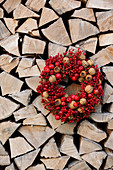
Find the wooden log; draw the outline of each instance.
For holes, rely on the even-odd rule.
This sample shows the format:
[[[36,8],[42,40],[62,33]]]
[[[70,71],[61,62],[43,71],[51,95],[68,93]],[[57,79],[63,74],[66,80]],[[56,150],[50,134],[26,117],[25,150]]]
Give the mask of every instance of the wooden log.
[[[86,5],[87,8],[93,8],[106,9],[113,9],[113,1],[111,0],[105,0],[107,1],[103,0],[98,0],[100,1],[96,0],[94,1],[92,0],[88,0],[87,4]]]
[[[5,0],[0,0],[0,4],[1,3]]]
[[[13,122],[7,121],[8,122],[4,122],[0,123],[0,141],[2,142],[3,146],[9,138],[16,130],[20,125],[20,123],[18,123],[18,124]]]
[[[110,96],[113,96],[113,89],[110,85],[109,86],[106,82],[104,88],[104,93],[102,99],[103,104],[112,102],[113,101],[113,97]]]
[[[4,12],[2,8],[0,8],[0,18],[3,18],[4,14]]]
[[[15,170],[14,164],[13,163],[11,164],[4,169],[6,170]]]
[[[45,60],[41,59],[36,59],[36,61],[37,65],[41,72],[44,70],[45,64]]]
[[[14,112],[13,113],[15,120],[16,121],[27,118],[31,118],[36,115],[37,115],[37,112],[34,106],[32,104],[30,105],[29,105],[18,110]]]
[[[87,165],[85,161],[81,160],[83,161],[74,161],[70,163],[69,162],[68,169],[69,170],[79,170],[77,169],[84,170],[91,170],[91,168]]]
[[[85,120],[81,122],[78,128],[77,134],[81,135],[82,136],[97,142],[99,142],[107,137],[107,134],[103,131],[99,129],[93,124],[86,120]],[[95,139],[94,137],[95,135]]]
[[[16,138],[11,138],[9,139],[11,154],[11,158],[13,158],[17,156],[21,155],[33,150],[33,147],[30,146],[23,137],[14,137]]]
[[[18,6],[21,2],[21,0],[14,0],[16,1],[10,0],[6,0],[4,4],[3,5],[4,8],[7,12],[8,13],[12,12],[15,8],[18,8]]]
[[[38,28],[37,21],[35,19],[29,18],[16,30],[16,32],[30,34],[28,33],[33,32],[31,31]]]
[[[63,45],[66,46],[70,45],[71,43],[69,36],[66,30],[63,22],[61,18],[59,18],[59,19],[48,27],[44,29],[42,29],[42,32],[47,39],[57,44]]]
[[[92,24],[86,21],[84,21],[80,19],[70,19],[69,21],[68,19],[69,25],[69,26],[72,42],[74,43],[78,41],[86,38],[90,36],[95,35],[99,33],[99,31],[97,27],[92,25]]]
[[[101,113],[102,111],[102,104],[97,104],[99,105],[95,106],[95,113]]]
[[[60,152],[74,158],[78,160],[81,160],[80,156],[76,147],[73,140],[73,137],[68,135],[64,135],[62,140],[60,148]]]
[[[47,125],[46,127],[42,126],[24,126],[20,128],[19,131],[27,140],[27,141],[33,145],[36,149],[38,148],[43,144],[51,137],[55,134],[55,131],[49,127]]]
[[[3,40],[4,39],[10,36],[10,33],[2,21],[0,19],[0,40]],[[0,42],[1,42],[2,41],[0,41]]]
[[[113,67],[109,66],[105,66],[107,67],[103,67],[102,69],[106,76],[106,78],[111,84],[112,86],[113,84],[112,76],[113,74]]]
[[[22,81],[11,75],[5,72],[2,72],[0,75],[0,84],[2,92],[2,95],[10,94],[14,93],[19,92],[23,84],[23,81]]]
[[[48,142],[42,149],[42,150],[40,154],[41,157],[50,158],[54,158],[62,156],[61,155],[59,151],[55,141],[54,138],[51,138]]]
[[[80,138],[80,142],[79,151],[80,155],[93,152],[93,151],[102,150],[102,149],[101,145],[89,139],[82,137]]]
[[[78,92],[80,91],[78,90],[82,90],[81,87],[82,86],[75,83],[72,83],[72,84],[66,87],[66,92],[65,90],[66,94],[72,94],[70,95],[75,94]]]
[[[58,17],[54,11],[48,8],[44,7],[42,10],[41,17],[39,23],[39,27],[40,27],[48,23],[57,19],[58,19]]]
[[[59,1],[61,0],[54,1],[56,0],[50,0],[49,3],[54,10],[60,15],[62,15],[62,14],[72,10],[81,6],[81,2],[79,1],[70,0],[70,1],[65,0]]]
[[[3,166],[11,164],[10,163],[10,159],[9,155],[5,156],[0,155],[0,165]]]
[[[113,129],[113,119],[111,119],[108,123],[107,129]],[[113,114],[113,113],[112,112],[112,114]]]
[[[7,156],[8,154],[5,150],[5,149],[1,143],[0,144],[0,156]]]
[[[11,116],[15,110],[19,108],[19,105],[4,97],[1,97],[0,95],[0,120],[2,120]]]
[[[55,129],[61,125],[62,124],[64,124],[60,121],[62,120],[56,120],[54,115],[53,115],[50,113],[47,117],[47,119],[49,122],[52,128]]]
[[[34,62],[35,58],[22,58],[19,63],[18,68],[17,66],[16,72],[20,72],[18,71],[23,70],[27,68],[32,67]]]
[[[49,112],[48,110],[44,108],[43,104],[41,103],[41,99],[42,99],[41,95],[36,98],[35,99],[33,102],[33,104],[38,110],[42,112],[42,114],[46,116]]]
[[[18,56],[20,56],[20,54],[18,46],[19,35],[17,34],[16,34],[9,36],[10,37],[3,39],[5,40],[0,41],[0,45],[7,51],[12,54]]]
[[[31,31],[30,35],[33,36],[41,38],[39,30],[35,30]]]
[[[113,131],[111,131],[111,134],[110,132],[109,136],[104,144],[105,147],[110,149],[113,150],[113,144],[112,146],[113,136]]]
[[[100,12],[96,12],[97,22],[98,25],[101,32],[110,31],[108,30],[113,30],[113,10],[109,10],[109,11]]]
[[[45,6],[46,0],[37,0],[39,1],[35,0],[27,0],[26,4],[25,5],[32,10],[39,12],[40,10],[41,9]]]
[[[37,39],[26,36],[25,35],[23,42],[22,50],[22,54],[30,54],[28,53],[33,54],[43,54],[44,52],[45,47],[46,43],[44,41]]]
[[[96,20],[94,14],[93,9],[91,9],[83,8],[79,10],[75,10],[73,14],[72,13],[71,17],[80,18],[90,21],[96,22]]]
[[[113,103],[111,103],[107,108],[107,109],[109,112],[113,112]]]
[[[68,161],[70,157],[68,156],[62,156],[58,158],[56,158],[44,159],[44,158],[40,160],[45,164],[45,165],[47,169],[55,169],[55,170],[59,169],[59,170],[64,168]]]
[[[89,117],[96,122],[99,122],[104,123],[110,121],[113,117],[113,113],[91,113],[93,114]]]
[[[50,56],[54,56],[58,54],[59,53],[60,54],[64,54],[62,53],[66,51],[66,47],[62,46],[49,42],[48,49],[48,55]]]
[[[28,8],[21,4],[13,11],[13,15],[14,19],[28,18],[32,17],[39,18],[39,15],[36,13],[32,11]]]
[[[112,169],[113,165],[113,155],[108,155],[105,163],[104,169],[106,170],[110,168]]]
[[[103,34],[99,36],[99,45],[101,46],[105,46],[113,44],[113,40],[112,36],[113,38],[113,33],[108,33],[110,34]]]
[[[40,150],[41,149],[36,149],[38,150],[35,150],[31,152],[25,154],[14,159],[14,161],[16,164],[18,168],[23,170],[27,168],[32,165],[32,164],[37,156]]]
[[[44,165],[42,164],[37,164],[36,166],[32,166],[27,169],[28,170],[39,170],[37,169],[42,170],[46,170]]]
[[[35,77],[26,78],[25,81],[29,88],[30,88],[34,91],[37,92],[36,89],[38,87],[40,79],[38,76],[33,76]]]
[[[97,169],[99,169],[103,161],[103,159],[105,159],[107,155],[104,151],[97,151],[99,152],[94,152],[83,155],[82,158],[83,159],[91,165]]]
[[[15,34],[15,30],[18,25],[18,21],[14,19],[10,18],[4,18],[5,23],[8,28],[12,34]]]

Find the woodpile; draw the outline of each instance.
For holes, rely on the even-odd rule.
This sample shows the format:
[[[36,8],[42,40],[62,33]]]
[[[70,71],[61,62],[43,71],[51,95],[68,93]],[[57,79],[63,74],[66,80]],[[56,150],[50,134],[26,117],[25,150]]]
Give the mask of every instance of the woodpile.
[[[0,95],[0,170],[44,170],[48,169],[57,170],[96,170],[113,169],[113,77],[112,79],[113,71],[113,0],[0,0],[0,86],[1,90]],[[102,98],[102,103],[95,107],[95,112],[89,118],[73,123],[68,124],[55,119],[55,117],[47,110],[43,106],[41,102],[41,96],[35,91],[40,81],[40,74],[43,70],[45,66],[45,60],[51,56],[62,54],[69,49],[73,49],[76,53],[77,48],[80,48],[85,51],[88,59],[92,59],[103,73],[104,77],[103,84],[104,90],[104,94]],[[74,83],[70,84],[67,76],[62,85],[67,88],[65,93],[70,94],[77,93],[77,91],[81,89],[80,85]]]

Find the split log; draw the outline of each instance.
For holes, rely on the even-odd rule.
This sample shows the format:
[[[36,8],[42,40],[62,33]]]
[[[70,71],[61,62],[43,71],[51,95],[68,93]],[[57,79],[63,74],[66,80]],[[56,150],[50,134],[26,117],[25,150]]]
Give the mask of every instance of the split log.
[[[3,18],[4,14],[4,12],[2,8],[0,8],[0,18]]]
[[[35,150],[26,154],[25,154],[22,156],[20,156],[14,159],[14,161],[19,169],[20,169],[24,170],[30,166],[31,166],[38,154],[40,150],[41,149],[36,149],[38,150]]]
[[[90,21],[96,22],[96,20],[94,14],[93,9],[91,9],[83,8],[79,10],[75,10],[73,14],[72,13],[71,17],[80,18]]]
[[[5,38],[9,37],[10,35],[10,33],[2,21],[0,19],[0,40],[3,40]],[[0,41],[0,42],[1,42],[2,41]]]
[[[18,21],[14,19],[10,18],[4,18],[4,20],[8,28],[12,34],[15,34],[15,30],[18,25]]]
[[[43,8],[45,6],[46,0],[37,0],[39,1],[35,0],[27,0],[26,4],[25,5],[32,10],[39,12],[41,8]]]
[[[111,130],[111,133],[110,133],[108,138],[104,144],[105,147],[110,149],[113,150],[113,143],[112,145],[113,137],[113,132]]]
[[[102,104],[97,104],[99,105],[95,106],[95,113],[101,113],[102,111]]]
[[[102,99],[103,104],[113,102],[113,97],[110,96],[113,96],[113,89],[110,85],[109,86],[106,82],[104,88],[104,93],[102,98],[103,100]]]
[[[33,76],[35,77],[26,78],[25,81],[29,88],[30,87],[33,91],[37,92],[36,89],[38,87],[40,79],[38,76]]]
[[[39,15],[36,13],[32,11],[23,5],[21,3],[13,12],[14,19],[28,18],[32,17],[39,18]]]
[[[63,22],[61,18],[59,18],[59,19],[48,27],[44,29],[42,29],[42,32],[46,38],[55,43],[58,44],[66,46],[70,45],[71,43],[69,36],[66,30]]]
[[[105,66],[107,67],[103,67],[102,69],[106,76],[106,78],[111,84],[112,85],[113,85],[113,81],[112,77],[113,73],[113,67],[111,66]]]
[[[30,54],[28,53],[33,54],[43,54],[44,52],[45,47],[46,43],[44,41],[37,39],[26,36],[25,35],[23,42],[22,50],[22,54]]]
[[[29,18],[16,30],[16,32],[30,34],[28,33],[33,32],[31,31],[38,28],[37,21],[35,19]]]
[[[5,170],[15,170],[14,164],[12,162],[12,164],[6,167]]]
[[[0,123],[0,141],[2,142],[3,146],[9,138],[16,130],[20,125],[20,123],[18,124],[13,122],[7,121],[8,122],[4,122]]]
[[[46,24],[59,18],[54,11],[48,8],[44,7],[42,10],[41,17],[39,23],[39,27],[40,27]]]
[[[86,120],[85,120],[81,122],[78,128],[77,134],[81,135],[82,136],[97,142],[99,142],[106,138],[107,136],[107,134],[103,131],[99,129],[93,124]]]
[[[60,15],[67,12],[72,10],[81,6],[81,2],[80,1],[70,0],[71,1],[64,0],[60,1],[60,0],[55,1],[57,0],[50,0],[49,3],[54,10]]]
[[[9,165],[10,163],[10,159],[8,154],[5,150],[1,143],[0,144],[0,166]]]
[[[30,105],[29,105],[20,109],[15,112],[13,112],[14,118],[15,116],[15,121],[16,121],[27,118],[31,118],[36,115],[37,115],[37,112],[34,106],[32,104]]]
[[[59,169],[59,170],[64,168],[68,161],[70,157],[68,156],[61,156],[63,157],[56,158],[44,159],[44,158],[40,160],[45,164],[45,165],[47,169],[52,169],[56,170]]]
[[[79,90],[82,90],[81,87],[82,86],[75,83],[72,83],[72,84],[66,87],[65,93],[68,94],[72,95],[73,94],[77,94],[75,93],[79,92]]]
[[[64,135],[62,140],[60,148],[60,152],[74,158],[78,160],[81,160],[80,156],[76,147],[73,141],[73,137],[68,135]]]
[[[99,9],[97,8],[102,9],[113,9],[113,1],[111,0],[98,0],[100,1],[96,0],[95,1],[91,0],[88,0],[87,4],[86,5],[87,8],[95,8]]]
[[[48,53],[49,56],[54,56],[58,54],[59,53],[60,54],[64,54],[62,53],[66,51],[66,47],[55,44],[54,44],[50,42],[49,43],[48,47],[48,51],[49,55]]]
[[[93,151],[102,150],[102,149],[101,145],[89,139],[83,137],[82,136],[80,140],[80,144],[79,151],[80,155],[93,152]]]
[[[30,35],[33,36],[41,38],[39,30],[35,30],[31,31]]]
[[[9,36],[10,37],[3,39],[5,40],[0,41],[0,45],[7,51],[12,54],[18,56],[20,56],[20,54],[18,46],[19,35],[17,34],[16,34]]]
[[[111,103],[107,108],[107,109],[109,112],[113,112],[113,103]]]
[[[71,162],[68,166],[68,170],[91,170],[89,166],[87,165],[85,161],[81,160],[83,161],[75,161]]]
[[[96,122],[99,122],[104,123],[110,121],[113,117],[113,113],[91,113],[93,114],[89,117]]]
[[[60,157],[61,156],[55,141],[54,138],[51,138],[48,143],[44,146],[40,154],[41,157],[49,158],[53,158]]]
[[[97,169],[99,169],[103,161],[103,159],[105,159],[107,155],[104,151],[99,151],[101,152],[97,151],[99,152],[94,152],[83,155],[82,158],[83,159],[91,165]]]
[[[5,150],[5,149],[0,142],[0,156],[7,156],[8,154]]]
[[[21,0],[14,0],[16,1],[10,0],[6,0],[4,4],[3,5],[4,8],[7,12],[8,13],[12,12],[15,8],[18,8],[18,6],[21,2]]]
[[[2,95],[10,94],[14,93],[19,92],[23,84],[23,81],[22,81],[11,75],[5,72],[2,72],[0,75],[0,84],[2,92]]]
[[[52,128],[55,129],[61,125],[62,124],[64,124],[60,121],[62,120],[56,120],[54,115],[53,115],[50,113],[47,117],[47,119],[49,122]]]
[[[113,44],[113,33],[108,33],[110,34],[103,34],[99,36],[99,45],[101,46],[105,46]]]
[[[11,154],[11,158],[13,158],[17,156],[21,155],[33,150],[33,147],[30,146],[23,137],[14,137],[16,138],[11,138],[9,139]]]
[[[113,155],[108,155],[106,161],[104,168],[106,170],[108,170],[110,167],[112,170],[113,164]]]
[[[113,119],[111,119],[108,123],[107,129],[113,129]],[[113,114],[113,113],[112,112],[112,114]]]
[[[36,98],[35,99],[33,102],[33,104],[38,110],[42,112],[42,114],[46,116],[49,112],[48,110],[44,108],[43,104],[41,103],[41,99],[42,99],[41,95]]]
[[[78,41],[86,38],[90,36],[95,35],[99,33],[99,31],[97,27],[92,25],[92,24],[86,21],[84,21],[80,19],[71,19],[67,22],[69,22],[69,25],[71,37],[73,43],[77,42]]]
[[[0,120],[2,120],[11,116],[15,110],[19,108],[19,105],[4,97],[1,97],[0,95]]]
[[[23,125],[33,125],[46,126],[47,125],[45,117],[40,113],[36,115],[35,115],[30,118],[26,118],[23,122]]]
[[[27,68],[32,67],[34,62],[35,58],[22,58],[21,61],[20,61],[18,66],[16,72],[20,72],[18,71],[23,70]]]
[[[36,59],[37,66],[38,66],[41,72],[44,70],[45,64],[45,60],[41,59]]]
[[[20,128],[19,131],[29,142],[30,143],[37,149],[38,148],[43,144],[52,136],[55,134],[55,131],[49,127],[47,125],[46,127],[42,126],[31,126],[33,127],[29,126],[24,126]]]
[[[39,170],[37,169],[42,170],[46,170],[44,165],[42,164],[37,164],[36,166],[32,166],[27,169],[28,170]]]

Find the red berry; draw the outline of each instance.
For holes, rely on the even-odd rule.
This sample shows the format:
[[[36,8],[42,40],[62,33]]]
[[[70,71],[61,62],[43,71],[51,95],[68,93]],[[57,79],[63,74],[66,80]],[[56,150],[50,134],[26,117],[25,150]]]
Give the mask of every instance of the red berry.
[[[88,93],[88,98],[92,98],[93,96],[93,94],[91,92],[89,95]]]
[[[54,70],[50,70],[50,75],[53,75],[54,74]]]
[[[45,65],[44,70],[46,73],[49,73],[50,70],[47,65],[46,67]]]
[[[55,75],[57,79],[61,79],[61,75],[62,74],[58,73]]]
[[[75,95],[72,95],[71,97],[74,101],[75,99]]]
[[[74,104],[73,102],[73,106],[76,107],[79,105],[75,102]]]
[[[103,89],[101,84],[100,86],[99,84],[98,89],[101,90]]]
[[[67,97],[67,102],[71,102],[71,97]]]
[[[52,64],[50,64],[49,67],[50,69],[54,69],[54,65]]]
[[[60,119],[60,116],[59,115],[55,115],[55,119],[58,120]]]
[[[65,101],[66,99],[66,97],[62,97],[61,100],[61,101]]]
[[[64,102],[62,102],[61,105],[64,106],[67,104]]]
[[[75,95],[75,100],[78,101],[79,100],[79,96]]]
[[[77,73],[74,75],[77,79],[79,76],[79,74]]]
[[[63,115],[63,111],[59,111],[59,115]]]
[[[84,69],[83,65],[82,67],[81,65],[78,69],[81,71]]]
[[[82,61],[80,60],[78,60],[77,63],[78,65],[82,65]]]
[[[95,89],[94,92],[94,94],[98,94],[99,93],[98,89]]]
[[[73,76],[72,79],[74,81],[78,80],[77,79],[77,77]]]
[[[60,62],[56,61],[58,62],[55,62],[55,66],[60,66]]]

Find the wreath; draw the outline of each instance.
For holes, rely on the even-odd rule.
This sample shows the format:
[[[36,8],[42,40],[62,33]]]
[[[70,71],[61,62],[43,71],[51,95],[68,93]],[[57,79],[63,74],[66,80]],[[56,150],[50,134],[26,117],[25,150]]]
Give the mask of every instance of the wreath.
[[[75,52],[74,50],[70,50],[62,54],[59,54],[53,57],[49,56],[51,57],[45,61],[46,65],[41,73],[40,77],[41,79],[40,84],[37,88],[37,92],[41,94],[42,98],[42,102],[45,108],[46,109],[50,111],[55,117],[56,121],[57,120],[61,119],[62,122],[73,122],[78,121],[84,118],[88,118],[91,113],[95,111],[95,107],[100,101],[101,103],[101,97],[103,94],[102,82],[103,76],[98,67],[94,63],[91,59],[86,59],[86,54],[82,51],[79,49]],[[81,86],[81,90],[75,94],[66,94],[65,90],[67,89],[60,84],[66,79],[67,75],[71,81],[74,82],[79,83]]]

